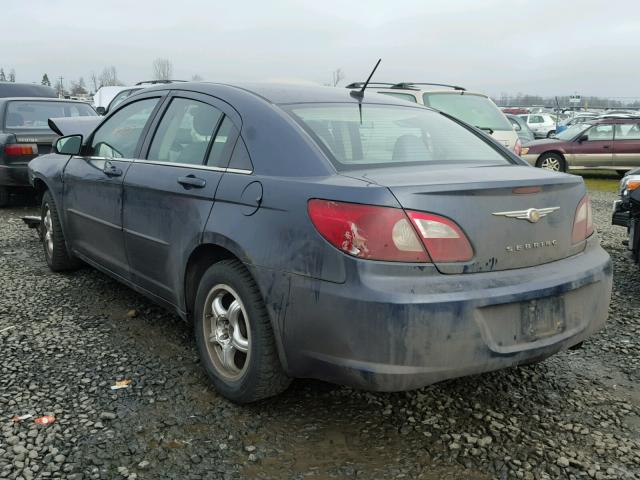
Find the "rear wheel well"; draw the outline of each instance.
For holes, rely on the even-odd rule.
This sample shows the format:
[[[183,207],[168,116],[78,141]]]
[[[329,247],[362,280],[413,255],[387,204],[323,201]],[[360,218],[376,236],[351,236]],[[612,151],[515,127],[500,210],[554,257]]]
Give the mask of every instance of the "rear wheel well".
[[[196,296],[199,284],[202,277],[208,268],[215,263],[227,259],[235,259],[239,260],[233,253],[226,249],[217,245],[211,244],[205,244],[197,247],[192,253],[188,260],[185,275],[184,289],[185,299],[185,306],[187,311],[187,315],[190,319],[193,313]]]

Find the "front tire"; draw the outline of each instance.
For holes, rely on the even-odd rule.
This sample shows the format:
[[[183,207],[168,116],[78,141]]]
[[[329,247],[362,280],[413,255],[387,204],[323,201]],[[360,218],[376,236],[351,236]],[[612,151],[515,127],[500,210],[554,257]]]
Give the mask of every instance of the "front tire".
[[[43,196],[41,206],[41,235],[46,261],[50,269],[55,272],[77,269],[82,263],[76,258],[69,254],[61,226],[56,206],[49,191],[46,191]]]
[[[248,403],[279,394],[288,387],[290,380],[285,374],[279,359],[270,320],[258,288],[253,279],[242,263],[236,260],[224,260],[211,266],[203,275],[197,292],[194,315],[195,338],[204,368],[219,393],[235,403]]]
[[[541,155],[536,163],[536,167],[552,171],[559,172],[566,172],[566,163],[565,159],[561,156],[555,153],[546,153]]]

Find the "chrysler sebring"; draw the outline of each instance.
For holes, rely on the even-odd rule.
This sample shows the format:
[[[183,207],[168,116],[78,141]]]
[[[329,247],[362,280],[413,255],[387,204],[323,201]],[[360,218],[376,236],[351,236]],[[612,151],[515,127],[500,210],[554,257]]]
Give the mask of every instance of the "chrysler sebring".
[[[605,323],[611,292],[611,263],[594,233],[591,208],[582,178],[533,168],[479,130],[438,111],[379,94],[324,87],[182,83],[143,89],[91,125],[67,119],[49,121],[63,134],[52,152],[30,162],[30,180],[41,196],[42,235],[46,262],[53,271],[70,270],[86,262],[191,321],[203,365],[219,393],[237,402],[249,402],[282,392],[293,377],[310,377],[372,390],[407,390],[450,378],[538,361],[581,342]]]

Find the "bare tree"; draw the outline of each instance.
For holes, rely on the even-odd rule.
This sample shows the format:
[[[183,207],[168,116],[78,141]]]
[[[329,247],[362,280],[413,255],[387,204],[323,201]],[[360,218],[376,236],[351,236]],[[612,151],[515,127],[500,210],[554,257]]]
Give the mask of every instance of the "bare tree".
[[[195,82],[199,82],[205,80],[198,74],[194,74],[191,78],[191,80]]]
[[[87,92],[85,83],[83,77],[80,77],[78,81],[72,81],[71,84],[71,90],[70,90],[72,95],[79,95],[86,94]]]
[[[99,82],[100,86],[112,86],[123,85],[117,77],[117,71],[114,65],[109,67],[105,67],[99,77]]]
[[[56,83],[54,88],[55,88],[57,93],[60,98],[62,98],[65,96],[66,92],[64,88],[63,80],[60,76]]]
[[[167,80],[171,79],[173,71],[172,63],[168,59],[164,58],[156,58],[153,62],[153,76],[155,80]]]
[[[341,68],[337,68],[336,70],[332,72],[332,84],[335,88],[337,86],[339,82],[345,78],[345,74]]]
[[[8,79],[9,82],[14,82],[16,81],[16,77],[15,70],[12,68],[9,74]]]
[[[98,77],[94,71],[92,71],[90,76],[91,84],[94,93],[95,92],[100,88]]]
[[[0,68],[0,81],[7,81],[5,73],[3,68]]]

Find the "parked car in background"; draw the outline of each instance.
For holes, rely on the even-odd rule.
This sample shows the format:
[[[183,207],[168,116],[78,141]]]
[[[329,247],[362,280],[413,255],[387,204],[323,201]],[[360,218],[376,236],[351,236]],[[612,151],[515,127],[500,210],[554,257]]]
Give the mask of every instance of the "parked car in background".
[[[81,259],[192,321],[202,364],[218,391],[235,402],[249,402],[282,392],[291,377],[308,377],[375,390],[406,390],[447,379],[540,360],[580,342],[604,325],[611,295],[611,261],[595,236],[589,199],[582,178],[533,169],[473,127],[451,116],[389,96],[322,87],[188,83],[151,87],[124,100],[91,134],[60,137],[52,154],[38,157],[30,163],[31,182],[42,197],[41,212],[45,261],[54,272],[74,268]]]
[[[57,92],[52,88],[47,86],[32,84],[9,82],[0,82],[0,98],[13,97],[32,97],[53,98],[57,98]]]
[[[576,116],[569,118],[558,124],[555,133],[556,135],[561,132],[574,125],[584,123],[593,119],[598,118],[598,115],[594,113],[595,114],[577,114]]]
[[[510,114],[506,114],[507,119],[510,121],[520,140],[523,145],[536,139],[533,132],[529,127],[525,120],[516,115]]]
[[[533,141],[522,148],[522,157],[534,166],[551,170],[564,172],[573,168],[592,168],[615,170],[621,175],[633,168],[640,166],[640,117],[609,117],[574,125],[550,139]]]
[[[113,97],[106,107],[101,106],[96,109],[99,115],[104,115],[113,109],[131,95],[145,88],[160,84],[166,84],[178,82],[185,82],[182,80],[152,80],[150,81],[144,81],[136,83],[136,85],[132,87],[128,87],[121,90]]]
[[[370,83],[368,89],[373,91],[430,107],[453,116],[491,135],[497,141],[516,154],[520,153],[521,143],[511,124],[502,112],[487,95],[471,92],[460,86],[440,84],[403,82],[398,84],[376,83]],[[355,90],[362,88],[363,84],[358,82],[347,85],[348,89]]]
[[[97,114],[90,105],[80,102],[47,98],[32,98],[9,97],[0,99],[0,206],[7,205],[11,192],[31,189],[27,172],[27,163],[40,154],[48,154],[51,150],[52,142],[58,136],[49,128],[48,119],[54,117],[80,117],[93,116]]]
[[[620,199],[616,200],[614,204],[612,219],[612,224],[624,227],[626,228],[628,237],[625,242],[633,260],[636,263],[640,263],[640,167],[627,173],[621,181],[619,191]]]
[[[530,129],[533,131],[536,138],[548,138],[552,136],[556,133],[556,121],[552,115],[543,113],[534,113],[530,114],[518,115],[526,121]]]

